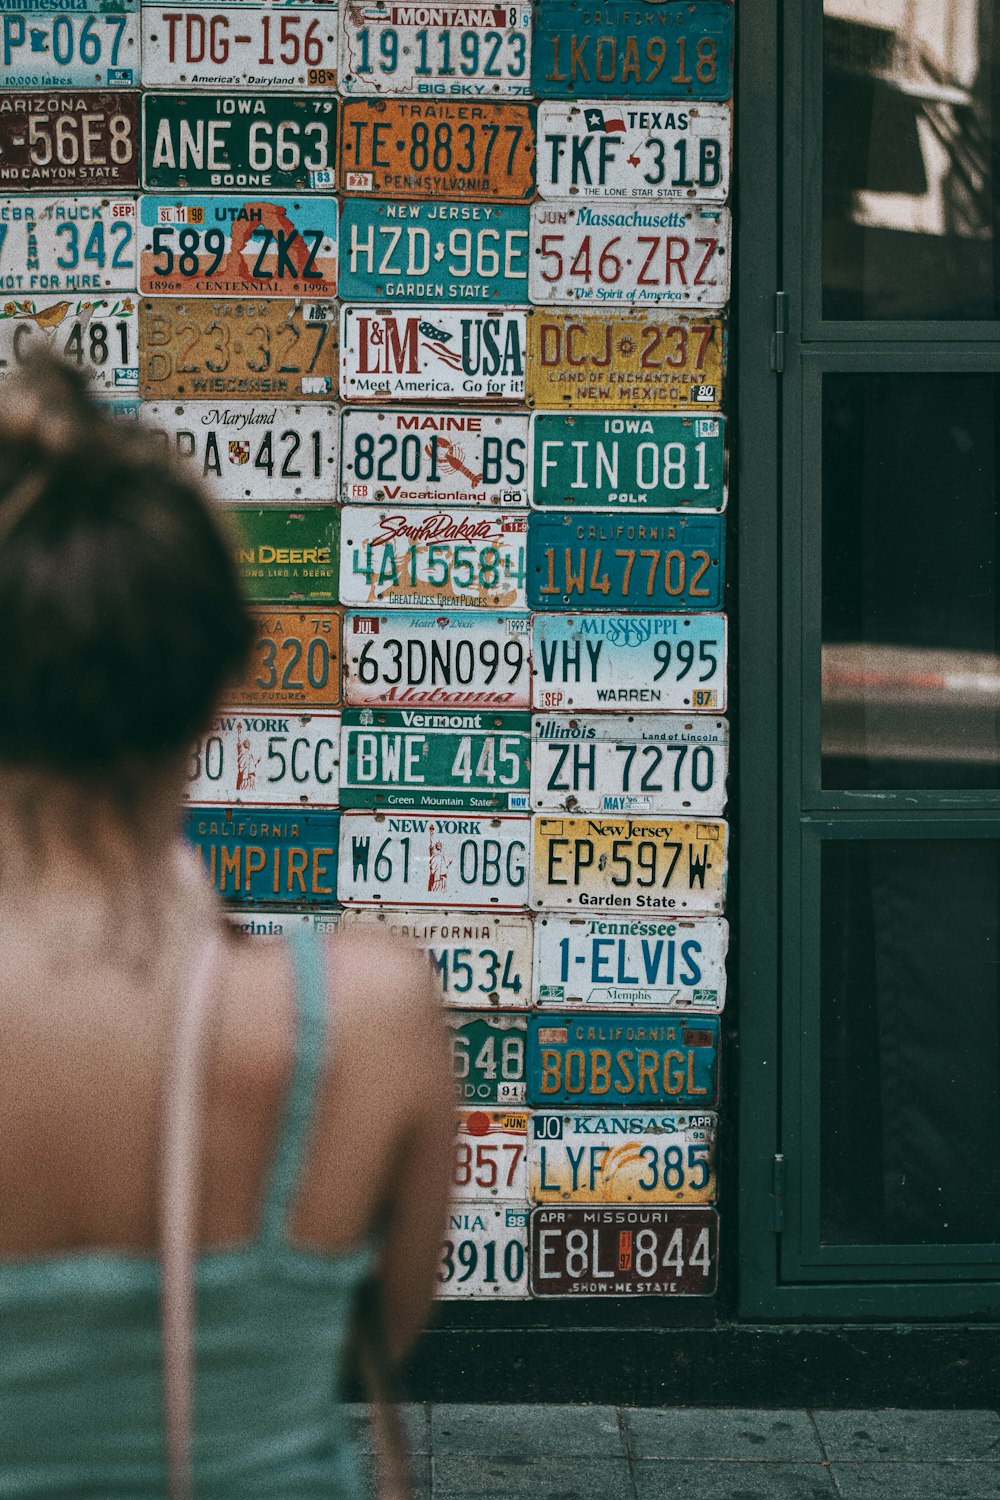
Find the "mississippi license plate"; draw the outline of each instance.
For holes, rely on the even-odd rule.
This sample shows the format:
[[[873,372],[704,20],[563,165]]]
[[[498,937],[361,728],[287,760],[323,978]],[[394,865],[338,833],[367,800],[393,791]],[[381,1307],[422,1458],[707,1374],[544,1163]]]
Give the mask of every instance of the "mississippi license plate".
[[[236,535],[234,554],[244,591],[250,600],[265,602],[336,600],[337,592],[339,513],[334,507],[318,506],[295,510],[279,507],[226,506],[226,511]]]
[[[341,902],[455,909],[520,909],[527,903],[531,819],[513,814],[488,817],[437,815],[411,816],[349,811],[344,816],[338,889]]]
[[[0,18],[0,53],[3,88],[88,88],[135,87],[139,81],[139,39],[138,0],[121,0],[89,5],[86,12],[59,6],[59,0],[52,0],[51,8],[41,12],[37,4],[6,0]]]
[[[407,509],[388,511],[367,506],[348,506],[342,511],[341,603],[376,606],[388,603],[434,608],[453,607],[517,610],[525,607],[525,555],[528,525],[526,512],[444,509],[438,511]]]
[[[724,711],[727,702],[727,618],[722,615],[637,615],[551,613],[532,616],[533,704],[536,709],[615,712],[632,705],[665,710]]]
[[[696,104],[685,106],[625,103],[543,101],[538,107],[538,192],[543,199],[608,199],[697,200],[704,203],[724,203],[729,195],[732,149],[732,107],[727,104]]]
[[[563,507],[575,509],[676,508],[711,512],[724,510],[726,498],[725,417],[701,417],[685,414],[571,414],[535,412],[531,418],[532,476],[531,504],[538,508]]]
[[[348,613],[345,624],[346,656],[345,690],[348,703],[359,705],[417,705],[441,707],[526,708],[531,704],[530,617],[526,614],[456,611],[433,613],[420,610],[395,609],[380,614]]]
[[[703,1296],[715,1293],[718,1274],[718,1213],[712,1208],[537,1208],[531,1213],[531,1292],[534,1297],[603,1296]]]
[[[684,1009],[719,1013],[724,1007],[726,986],[725,960],[728,946],[729,926],[723,918],[686,918],[665,922],[613,917],[571,917],[539,914],[535,919],[535,1000],[542,1007],[588,1006]]]
[[[218,189],[228,190],[333,191],[336,185],[336,98],[319,93],[143,93],[144,183],[147,189],[192,191]]]
[[[219,500],[250,500],[266,495],[269,502],[335,502],[338,484],[339,433],[334,406],[262,402],[215,403],[206,401],[190,403],[143,403],[142,422],[162,434],[170,451],[184,462],[192,464],[207,492]]]
[[[222,898],[236,905],[261,903],[262,907],[335,903],[339,815],[337,811],[259,810],[218,806],[188,809],[185,816],[185,836],[199,854],[212,885]]]
[[[529,209],[522,205],[443,202],[411,203],[361,198],[345,200],[341,218],[340,297],[360,301],[421,300],[431,302],[521,303],[527,301]]]
[[[330,609],[310,610],[283,608],[262,608],[249,611],[255,627],[254,645],[242,676],[232,684],[229,694],[231,701],[256,707],[313,709],[338,706],[341,700],[342,612]]]
[[[728,826],[723,822],[603,817],[538,817],[534,821],[534,856],[531,901],[534,906],[556,910],[565,908],[644,911],[659,913],[721,913],[724,907]]]
[[[253,295],[334,298],[337,285],[337,205],[334,197],[187,196],[181,199],[144,195],[140,201],[139,287],[145,293],[188,296]]]
[[[142,7],[143,85],[147,87],[230,89],[244,87],[270,91],[291,88],[335,89],[337,82],[337,4],[255,3],[245,0],[238,4],[203,4],[152,5],[144,2]]]
[[[438,93],[474,98],[530,95],[531,4],[505,3],[418,5],[399,0],[346,0],[341,9],[342,25],[340,76],[342,93],[358,95],[386,94],[395,95]]]
[[[113,198],[96,196],[24,197],[0,199],[0,284],[4,289],[35,292],[126,290],[136,284],[136,198]]]
[[[716,1016],[638,1015],[634,1012],[593,1014],[535,1014],[528,1018],[528,1101],[535,1106],[558,1104],[668,1108],[675,1106],[711,1107],[717,1099],[720,1019]]]
[[[395,310],[345,305],[341,313],[341,397],[348,401],[387,401],[472,399],[521,402],[525,397],[525,311],[517,309],[467,310],[457,307],[399,306]]]
[[[529,1115],[525,1111],[477,1109],[458,1109],[452,1161],[452,1200],[508,1200],[523,1203],[527,1196],[527,1135]]]
[[[535,129],[533,104],[468,103],[455,100],[409,100],[391,99],[345,101],[342,105],[341,177],[345,192],[382,194],[399,199],[436,199],[456,196],[469,200],[525,202],[534,196]]]
[[[449,914],[351,907],[344,914],[344,926],[373,926],[378,932],[404,938],[422,948],[427,954],[447,1006],[469,1009],[525,1009],[531,999],[532,917],[459,911]]]
[[[345,503],[442,505],[447,504],[524,507],[530,498],[527,470],[529,417],[519,413],[466,410],[436,411],[432,410],[386,411],[365,408],[345,410],[343,420],[341,497]]]
[[[334,308],[328,303],[297,300],[177,299],[156,297],[140,303],[140,393],[146,399],[205,399],[222,396],[231,400],[281,399],[330,401],[337,394],[338,326]]]
[[[50,296],[0,301],[0,369],[18,369],[40,343],[46,343],[55,354],[85,372],[95,394],[133,393],[137,388],[138,368],[136,297],[127,295],[114,297]]]
[[[335,908],[325,911],[267,911],[263,910],[243,911],[230,909],[225,913],[230,926],[244,936],[252,938],[286,936],[290,931],[306,929],[320,933],[331,933],[337,930],[340,914]]]
[[[0,93],[0,183],[6,191],[35,191],[57,187],[70,191],[91,188],[114,190],[139,186],[139,92],[76,90],[61,92],[7,92]]]
[[[728,765],[728,724],[721,719],[661,715],[536,715],[532,719],[531,772],[531,808],[536,811],[722,814],[725,806]]]
[[[662,311],[619,313],[545,311],[535,308],[527,313],[528,361],[527,405],[542,408],[664,410],[697,407],[719,410],[725,366],[725,327],[722,317],[678,314]]]
[[[581,1203],[662,1205],[675,1203],[708,1204],[716,1200],[715,1157],[717,1118],[713,1113],[629,1112],[611,1107],[604,1113],[535,1111],[531,1116],[529,1143],[529,1195],[533,1203]]]
[[[581,606],[594,608],[718,610],[722,604],[724,591],[724,524],[721,515],[701,516],[645,511],[639,516],[617,513],[535,512],[528,528],[528,602],[532,608],[542,610]]]
[[[187,801],[192,805],[239,804],[250,806],[290,806],[337,807],[340,745],[340,714],[330,712],[296,716],[274,711],[262,713],[241,709],[219,712],[192,749],[188,765]]]
[[[344,807],[423,808],[485,812],[527,810],[531,740],[531,715],[479,710],[448,710],[351,708],[344,712],[341,799]]]
[[[461,1013],[452,1011],[445,1016],[450,1033],[452,1070],[459,1099],[466,1103],[523,1103],[525,1096],[525,1044],[527,1021],[524,1016],[508,1014]]]
[[[528,1205],[497,1204],[491,1199],[476,1203],[458,1204],[449,1212],[446,1237],[442,1242],[435,1295],[439,1299],[527,1299],[527,1243]]]
[[[627,98],[631,101],[663,99],[728,100],[733,86],[734,5],[723,0],[625,0],[601,6],[599,12],[577,0],[546,0],[538,7],[532,57],[532,91],[540,97]]]

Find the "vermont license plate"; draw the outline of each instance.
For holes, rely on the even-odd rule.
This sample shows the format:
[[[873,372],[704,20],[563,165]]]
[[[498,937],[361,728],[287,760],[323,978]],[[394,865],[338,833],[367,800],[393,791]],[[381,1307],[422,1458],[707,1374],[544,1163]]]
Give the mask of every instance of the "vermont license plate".
[[[626,706],[693,711],[724,711],[727,702],[727,620],[724,615],[640,614],[632,615],[551,613],[532,616],[533,704],[536,709],[615,712]]]
[[[342,103],[341,177],[345,192],[382,194],[397,199],[434,199],[456,197],[466,200],[525,202],[534,196],[535,108],[528,104],[469,103],[451,99],[409,100],[391,98],[383,100],[355,100]]]
[[[718,1213],[712,1208],[628,1208],[538,1207],[531,1213],[531,1292],[534,1297],[603,1296],[703,1296],[715,1293],[718,1274]]]
[[[402,411],[363,408],[344,411],[343,422],[341,497],[345,503],[442,505],[449,504],[522,507],[528,504],[528,417],[522,413],[427,409]]]
[[[348,506],[342,512],[341,600],[344,604],[377,606],[392,603],[430,608],[453,607],[496,609],[517,609],[525,607],[525,553],[528,527],[527,512],[445,509],[434,511],[401,508],[393,511],[367,506]]]
[[[6,0],[0,18],[0,74],[4,88],[20,89],[137,87],[139,80],[139,39],[138,0],[100,0],[82,12],[69,4],[61,8],[58,0],[51,0],[51,7],[41,11],[37,3]]]
[[[190,808],[185,815],[185,836],[199,854],[212,885],[221,897],[236,905],[260,903],[263,907],[335,902],[339,812],[218,807]]]
[[[431,93],[476,98],[529,96],[532,5],[523,3],[418,5],[396,0],[346,0],[341,9],[342,27],[340,62],[340,87],[345,94],[417,95]]]
[[[344,714],[341,801],[344,807],[421,808],[473,811],[528,810],[531,715],[479,710],[350,708]]]
[[[435,1296],[440,1299],[527,1299],[527,1205],[499,1204],[489,1200],[458,1204],[449,1212],[446,1236],[442,1243]]]
[[[531,505],[538,508],[563,507],[575,509],[682,508],[699,511],[723,511],[726,499],[725,417],[701,417],[688,414],[571,414],[535,412],[531,419],[532,473]]]
[[[92,188],[117,191],[139,185],[139,92],[92,90],[7,92],[0,93],[0,183],[5,191],[36,191],[57,187],[68,191]]]
[[[537,158],[538,192],[543,199],[639,199],[724,203],[729,195],[732,148],[732,106],[727,104],[668,105],[544,100],[539,106],[537,124]]]
[[[617,513],[583,514],[571,511],[533,512],[528,530],[528,602],[532,608],[542,610],[581,606],[593,608],[719,610],[724,596],[724,521],[719,515],[701,516],[645,511],[639,516]]]
[[[185,403],[143,403],[142,422],[162,434],[171,452],[194,468],[208,493],[219,500],[251,500],[264,496],[271,502],[335,502],[339,476],[339,431],[334,406],[267,402],[201,402]]]
[[[529,1117],[527,1111],[474,1109],[457,1109],[452,1162],[452,1201],[479,1200],[509,1200],[522,1203],[527,1199],[527,1134]]]
[[[536,1013],[528,1018],[527,1098],[532,1105],[567,1104],[622,1107],[712,1106],[717,1099],[720,1021],[718,1016],[638,1015],[634,1012],[585,1014]]]
[[[266,602],[336,600],[337,593],[339,513],[335,507],[315,506],[299,510],[275,507],[227,506],[226,511],[236,536],[234,554],[244,591],[250,600]]]
[[[145,293],[189,296],[252,295],[334,298],[337,285],[337,202],[331,197],[192,196],[176,199],[146,195],[140,200],[139,287]]]
[[[338,806],[338,779],[340,748],[340,714],[327,712],[296,716],[281,712],[238,709],[220,712],[193,747],[188,764],[187,801],[193,805],[228,804],[329,807]]]
[[[137,304],[135,296],[50,296],[0,301],[0,369],[18,369],[40,343],[47,343],[51,351],[88,375],[94,394],[125,394],[136,391],[138,378]]]
[[[664,922],[613,916],[591,917],[539,914],[535,919],[535,1001],[541,1006],[564,1008],[574,1005],[608,1008],[635,1007],[717,1012],[723,1010],[726,988],[725,962],[730,932],[723,918],[685,918]]]
[[[232,684],[229,694],[230,701],[257,707],[313,709],[338,706],[341,700],[342,612],[330,609],[310,610],[274,607],[253,609],[249,611],[255,627],[254,645],[242,676]]]
[[[0,286],[7,289],[33,292],[126,290],[136,284],[136,199],[94,196],[24,197],[0,199]]]
[[[426,203],[354,198],[345,200],[341,216],[340,297],[360,301],[422,300],[432,302],[522,303],[527,301],[529,214],[527,206],[437,201]]]
[[[144,184],[148,189],[189,191],[208,190],[333,191],[336,185],[336,97],[319,93],[241,93],[227,92],[143,93]]]
[[[475,912],[431,913],[418,910],[384,910],[372,908],[349,908],[344,914],[344,926],[364,926],[414,942],[426,952],[441,989],[445,1005],[453,1007],[493,1009],[524,1009],[531,1000],[532,917]]]
[[[144,2],[142,7],[143,87],[230,89],[244,87],[267,91],[294,88],[335,89],[337,82],[337,5],[312,3],[255,3],[249,0],[236,4],[189,3],[163,6]]]
[[[514,814],[485,817],[441,815],[397,815],[381,813],[349,812],[344,815],[338,888],[341,902],[455,909],[521,909],[527,903],[531,818]]]
[[[525,1016],[508,1014],[498,1015],[479,1012],[464,1013],[452,1011],[445,1016],[450,1033],[452,1070],[458,1096],[465,1103],[523,1103],[525,1096],[525,1041],[527,1022]]]
[[[341,313],[341,397],[348,401],[389,401],[470,399],[521,402],[525,393],[525,343],[526,313],[519,309],[464,309],[457,307],[422,306],[389,308],[344,306]]]
[[[597,714],[572,716],[535,714],[532,721],[531,772],[531,808],[536,811],[722,814],[725,807],[728,763],[728,724],[708,716]]]
[[[716,1201],[715,1155],[717,1120],[716,1114],[688,1114],[671,1111],[624,1111],[612,1106],[602,1113],[535,1111],[531,1116],[528,1150],[529,1195],[533,1203],[582,1203],[663,1205],[672,1203],[707,1204]]]
[[[721,404],[726,349],[725,326],[721,317],[654,311],[641,312],[547,311],[535,308],[526,315],[529,356],[526,401],[529,406],[543,408],[666,410],[695,407],[718,410]]]
[[[730,98],[733,84],[734,6],[725,0],[625,0],[601,6],[599,11],[579,0],[545,0],[538,6],[532,57],[532,91],[540,97],[627,98],[631,101],[662,99],[720,100]]]
[[[145,399],[206,399],[219,396],[233,400],[281,399],[330,401],[337,394],[338,326],[334,308],[328,301],[174,298],[143,299],[140,305],[140,392]]]
[[[724,908],[728,827],[725,822],[603,817],[538,817],[534,821],[534,853],[531,904],[540,908],[651,911],[657,913],[720,913]]]
[[[523,614],[461,611],[431,612],[396,608],[384,613],[348,613],[345,624],[346,700],[355,705],[417,705],[443,707],[522,708],[530,706],[530,616]]]

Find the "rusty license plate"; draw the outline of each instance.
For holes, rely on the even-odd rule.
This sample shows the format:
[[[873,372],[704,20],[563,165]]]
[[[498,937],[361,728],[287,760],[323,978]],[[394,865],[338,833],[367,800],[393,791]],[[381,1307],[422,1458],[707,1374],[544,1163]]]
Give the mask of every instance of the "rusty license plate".
[[[45,92],[3,92],[0,96],[0,187],[6,192],[57,188],[71,191],[89,188],[107,190],[139,186],[139,92],[75,90]]]
[[[341,179],[345,192],[381,194],[398,199],[437,199],[458,196],[466,200],[524,202],[534,196],[535,106],[520,103],[498,104],[449,100],[346,100],[342,107]]]
[[[140,201],[139,287],[142,292],[163,295],[214,296],[225,295],[335,297],[337,282],[337,202],[332,196],[263,196],[248,192],[244,195],[216,196],[187,195],[183,197],[144,195]]]
[[[341,698],[341,665],[343,612],[332,609],[258,608],[250,611],[255,627],[255,639],[244,673],[227,690],[228,701],[254,707],[317,708],[340,706]]]
[[[530,1289],[534,1297],[605,1296],[709,1296],[716,1290],[718,1270],[718,1213],[712,1208],[632,1208],[539,1207],[532,1211],[530,1222]]]
[[[139,391],[144,400],[225,397],[231,400],[286,399],[329,400],[337,393],[338,327],[335,308],[329,302],[285,299],[270,300],[159,298],[141,300],[139,308]]]
[[[527,314],[528,361],[526,402],[531,408],[566,409],[675,410],[685,408],[720,409],[726,357],[726,329],[722,316],[685,315],[661,311],[622,313],[548,311],[535,308]]]

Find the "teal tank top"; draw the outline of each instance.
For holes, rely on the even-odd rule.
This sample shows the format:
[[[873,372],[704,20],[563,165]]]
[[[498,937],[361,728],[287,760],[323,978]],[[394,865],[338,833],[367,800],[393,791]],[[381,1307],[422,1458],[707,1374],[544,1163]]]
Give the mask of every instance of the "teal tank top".
[[[193,1455],[196,1500],[360,1500],[366,1494],[338,1395],[338,1377],[356,1289],[374,1262],[370,1244],[337,1256],[298,1248],[288,1240],[287,1225],[324,1056],[327,1008],[322,946],[312,933],[297,931],[290,939],[295,975],[297,1022],[296,1060],[268,1188],[259,1238],[245,1247],[204,1252],[197,1260]],[[160,1269],[156,1257],[85,1250],[32,1261],[0,1262],[0,1500],[164,1500],[167,1484],[160,1332]]]

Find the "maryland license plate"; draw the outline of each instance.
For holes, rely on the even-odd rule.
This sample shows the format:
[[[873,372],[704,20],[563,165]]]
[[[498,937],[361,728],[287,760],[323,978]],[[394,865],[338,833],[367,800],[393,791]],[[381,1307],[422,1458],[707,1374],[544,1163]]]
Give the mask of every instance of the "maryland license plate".
[[[335,903],[339,812],[218,807],[190,808],[185,815],[185,836],[199,854],[212,885],[221,897],[235,905],[294,906],[309,903],[326,904]]]
[[[364,408],[344,411],[343,422],[341,497],[345,503],[442,505],[447,504],[523,507],[528,504],[528,417],[522,413],[467,410],[381,410]]]
[[[662,1205],[675,1203],[708,1204],[716,1200],[715,1156],[717,1119],[714,1113],[640,1112],[609,1108],[604,1113],[535,1111],[531,1116],[529,1143],[529,1195],[533,1203],[581,1203]]]
[[[725,417],[702,417],[686,414],[570,414],[537,412],[531,417],[532,477],[531,504],[538,508],[562,507],[575,509],[678,508],[711,512],[724,510],[726,498]]]
[[[340,748],[340,714],[327,712],[296,716],[285,713],[239,709],[223,711],[214,719],[192,749],[188,767],[187,801],[193,805],[228,804],[330,807],[338,806],[338,779]]]
[[[342,511],[341,603],[376,607],[389,603],[432,608],[451,607],[497,609],[517,609],[525,607],[525,555],[528,527],[527,512],[445,509],[436,511],[411,509],[389,511],[367,506],[348,506]]]
[[[409,100],[391,98],[383,100],[355,100],[342,103],[341,176],[345,192],[380,194],[399,199],[434,199],[456,197],[466,200],[525,202],[534,196],[535,133],[533,104],[470,103],[447,99]]]
[[[532,57],[532,87],[539,97],[626,98],[632,101],[663,99],[720,100],[730,98],[733,84],[734,6],[724,0],[639,0],[601,5],[599,11],[579,0],[546,0],[538,7]]]
[[[0,369],[18,369],[40,343],[47,343],[51,351],[86,374],[96,395],[128,394],[138,389],[137,306],[135,296],[51,296],[0,300]]]
[[[717,1099],[720,1021],[718,1016],[639,1015],[632,1013],[573,1014],[537,1013],[528,1018],[527,1100],[534,1106],[568,1104],[623,1107],[713,1106]]]
[[[207,190],[333,191],[336,185],[337,131],[337,100],[321,93],[241,93],[227,92],[143,93],[144,183],[147,189],[192,191]]]
[[[384,613],[348,613],[345,624],[346,700],[353,705],[417,705],[441,707],[524,708],[530,706],[531,678],[530,655],[530,618],[527,614],[457,611],[436,613],[396,608]]]
[[[140,393],[146,400],[224,398],[231,400],[281,399],[330,401],[337,394],[338,326],[334,307],[328,301],[172,298],[143,299],[140,305]]]
[[[630,715],[534,715],[532,722],[531,771],[531,806],[534,811],[661,813],[719,815],[725,810],[728,763],[728,724],[708,716]]]
[[[140,201],[139,287],[145,293],[189,296],[252,295],[334,298],[337,285],[337,205],[334,197],[324,197],[188,196],[178,199],[145,195]]]
[[[717,411],[721,404],[726,348],[725,327],[722,317],[678,314],[662,311],[616,313],[547,311],[535,308],[527,313],[528,365],[527,405],[542,408],[661,410],[701,407]]]
[[[141,421],[162,435],[171,453],[193,466],[208,493],[219,500],[252,500],[265,495],[269,502],[333,503],[337,497],[339,470],[339,431],[334,406],[267,402],[143,403]]]
[[[722,605],[724,592],[724,518],[644,511],[640,516],[619,513],[535,512],[528,528],[528,602],[532,608],[542,610],[574,607],[651,610],[659,609],[716,610]]]
[[[138,0],[98,0],[82,12],[70,4],[60,8],[59,0],[50,0],[44,11],[31,1],[6,0],[0,18],[0,58],[4,88],[135,88],[139,81],[139,39]]]
[[[118,191],[139,185],[139,92],[71,89],[63,91],[7,92],[0,93],[0,186],[7,191],[37,191],[57,187],[65,190],[98,189]]]
[[[507,1200],[523,1203],[527,1197],[527,1134],[529,1117],[526,1111],[476,1109],[457,1109],[452,1162],[452,1201],[479,1200]]]
[[[136,198],[112,198],[97,196],[24,197],[0,199],[0,287],[11,290],[36,292],[126,290],[136,284]]]
[[[234,702],[256,707],[313,709],[339,706],[341,700],[342,612],[330,609],[310,610],[276,607],[252,609],[250,613],[255,629],[254,645],[242,676],[232,683],[228,696]]]
[[[468,1014],[452,1011],[445,1016],[450,1033],[452,1070],[458,1096],[465,1103],[523,1103],[525,1096],[525,1043],[527,1020],[523,1015],[473,1013]]]
[[[544,100],[538,107],[538,192],[543,199],[634,199],[724,203],[729,195],[732,149],[732,105],[703,103],[685,106]]]
[[[527,301],[529,222],[527,206],[438,201],[426,203],[351,198],[344,202],[341,219],[340,297],[360,301],[419,300],[433,302],[521,303]]]
[[[226,506],[226,512],[236,536],[234,555],[245,593],[250,600],[265,602],[336,600],[337,594],[339,514],[335,507],[317,506],[296,510],[280,507]]]
[[[479,1202],[459,1203],[449,1212],[446,1236],[442,1242],[435,1295],[438,1299],[527,1299],[527,1255],[528,1205],[498,1204],[489,1199]]]
[[[534,821],[534,853],[531,904],[540,908],[650,911],[658,913],[721,913],[724,907],[728,826],[723,822],[603,817],[538,817]]]
[[[448,914],[420,911],[349,908],[344,914],[344,926],[364,926],[408,940],[425,950],[440,987],[446,1007],[523,1010],[531,1001],[532,917],[458,911]]]
[[[692,615],[672,614],[628,615],[551,613],[532,616],[533,704],[536,709],[615,712],[626,706],[685,711],[724,711],[727,702],[727,618],[719,614]]]
[[[238,4],[185,3],[166,6],[146,3],[142,4],[143,87],[231,89],[245,87],[266,91],[304,87],[333,91],[337,83],[337,4],[242,1]]]
[[[455,909],[519,909],[527,904],[531,818],[514,814],[485,817],[441,815],[396,815],[381,813],[349,812],[344,815],[338,888],[341,902]]]
[[[341,313],[341,396],[345,401],[390,401],[467,399],[522,402],[525,392],[525,334],[527,313],[519,309],[464,309],[457,307],[422,306],[389,308],[344,306]]]
[[[344,714],[341,798],[342,806],[390,809],[427,807],[452,811],[528,810],[531,715],[479,710],[351,708]]]
[[[535,1297],[606,1296],[703,1296],[715,1293],[718,1275],[718,1213],[712,1208],[629,1208],[537,1207],[531,1213],[531,1294]]]
[[[414,4],[399,0],[346,0],[341,9],[342,27],[340,62],[340,87],[345,94],[421,95],[431,93],[474,98],[517,97],[530,95],[530,50],[533,6],[524,3]]]
[[[728,945],[728,925],[723,918],[685,918],[664,922],[612,916],[590,917],[539,914],[535,919],[535,1001],[542,1007],[592,1006],[600,1008],[675,1009],[718,1012],[724,1008],[726,987],[725,961]]]

